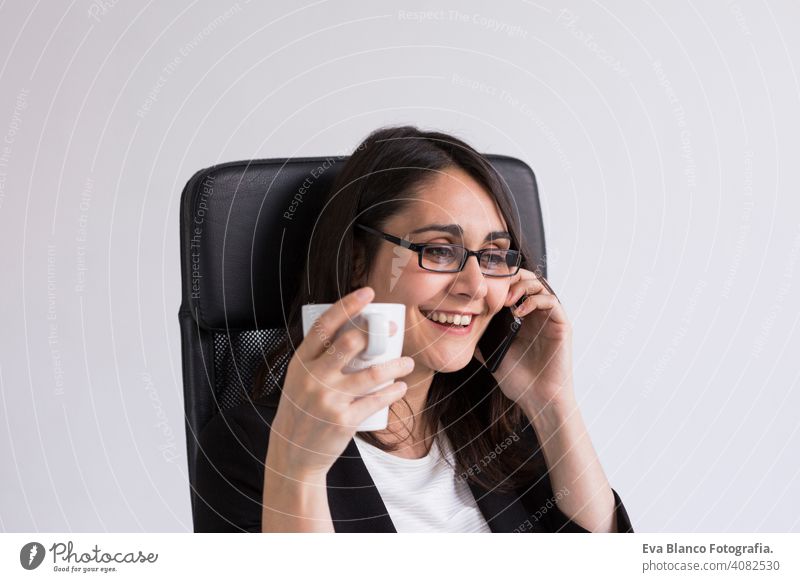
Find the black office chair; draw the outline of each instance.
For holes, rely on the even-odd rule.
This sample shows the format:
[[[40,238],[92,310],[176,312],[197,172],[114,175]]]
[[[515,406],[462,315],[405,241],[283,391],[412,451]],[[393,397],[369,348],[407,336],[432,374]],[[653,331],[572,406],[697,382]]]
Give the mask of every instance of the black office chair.
[[[238,405],[249,398],[255,372],[261,362],[284,337],[290,301],[299,288],[300,278],[313,224],[319,216],[327,192],[347,157],[307,157],[271,159],[223,163],[197,172],[184,187],[181,199],[180,230],[182,285],[182,303],[178,314],[181,328],[187,453],[193,515],[198,501],[195,492],[195,464],[199,432],[219,410]],[[532,258],[546,277],[545,244],[536,179],[530,167],[518,159],[497,155],[486,156],[504,179],[518,205],[523,234],[536,256]],[[288,357],[272,370],[273,377],[283,377]],[[264,395],[279,398],[276,386],[264,386]]]

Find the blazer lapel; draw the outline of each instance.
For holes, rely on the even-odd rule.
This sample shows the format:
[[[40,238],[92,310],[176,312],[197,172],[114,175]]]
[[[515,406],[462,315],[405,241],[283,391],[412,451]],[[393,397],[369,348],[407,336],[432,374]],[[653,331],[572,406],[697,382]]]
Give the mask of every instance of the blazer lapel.
[[[331,467],[327,474],[328,499],[335,532],[356,533],[397,533],[393,523],[353,439],[352,438],[344,452]]]
[[[516,493],[510,492],[504,492],[488,491],[473,482],[468,481],[469,486],[476,500],[477,504],[493,533],[509,533],[523,525],[530,516]]]
[[[327,475],[328,500],[335,531],[347,533],[396,533],[396,529],[353,439],[352,438],[346,449],[332,466]],[[493,533],[511,532],[523,525],[530,516],[516,493],[489,491],[469,481],[467,482],[479,508]]]

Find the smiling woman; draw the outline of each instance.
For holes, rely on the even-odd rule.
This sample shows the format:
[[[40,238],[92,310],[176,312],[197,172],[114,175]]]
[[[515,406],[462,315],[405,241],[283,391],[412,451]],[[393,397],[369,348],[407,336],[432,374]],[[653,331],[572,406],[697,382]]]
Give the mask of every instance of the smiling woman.
[[[268,358],[256,379],[253,402],[218,415],[201,434],[197,492],[207,506],[198,520],[202,531],[632,531],[624,506],[605,478],[572,398],[569,350],[570,329],[565,314],[527,266],[532,253],[526,248],[511,195],[488,160],[463,141],[446,134],[406,126],[377,129],[357,148],[335,180],[311,240],[301,288],[289,311],[287,340]],[[301,307],[307,303],[336,303],[321,318],[330,336],[369,301],[405,304],[403,356],[412,366],[377,371],[367,380],[344,374],[312,335],[303,338]],[[530,294],[520,308],[532,321],[494,376],[483,365],[477,343],[496,313]],[[273,396],[261,398],[269,374],[287,354],[292,357],[282,379],[277,407]],[[361,419],[390,404],[389,426],[383,431],[354,432]],[[356,330],[342,335],[333,346],[354,355],[364,348],[364,333]],[[370,387],[385,382],[380,373],[403,380],[366,397]],[[368,294],[360,299],[353,291],[366,286]]]

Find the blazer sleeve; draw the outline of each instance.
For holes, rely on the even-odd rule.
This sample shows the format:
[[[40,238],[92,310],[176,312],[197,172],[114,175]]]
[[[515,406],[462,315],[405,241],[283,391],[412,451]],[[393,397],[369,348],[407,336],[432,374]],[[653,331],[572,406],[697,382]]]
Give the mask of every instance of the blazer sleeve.
[[[571,520],[554,504],[549,520],[548,531],[570,533],[591,533],[576,522]],[[617,492],[612,487],[612,492],[614,497],[616,520],[616,533],[633,533],[633,528],[626,510]]]
[[[232,415],[217,414],[200,433],[195,481],[197,499],[194,511],[195,532],[261,532],[262,499],[264,470],[264,459],[255,454],[247,433]]]
[[[521,446],[525,447],[526,454],[537,460],[536,466],[539,477],[528,487],[521,491],[521,495],[523,503],[530,516],[523,529],[527,531],[540,532],[591,533],[571,519],[558,508],[557,501],[570,493],[566,491],[553,492],[552,486],[547,468],[535,431],[529,422],[524,422],[521,431],[522,441]],[[618,493],[612,488],[614,498],[616,522],[616,533],[633,533],[631,521]]]
[[[566,494],[561,492],[554,493],[551,486],[549,475],[545,474],[540,481],[524,494],[526,500],[525,504],[530,512],[529,525],[530,529],[536,531],[560,533],[591,533],[571,519],[559,509],[556,501]],[[633,533],[633,529],[627,512],[617,492],[612,488],[614,498],[616,521],[616,533]]]

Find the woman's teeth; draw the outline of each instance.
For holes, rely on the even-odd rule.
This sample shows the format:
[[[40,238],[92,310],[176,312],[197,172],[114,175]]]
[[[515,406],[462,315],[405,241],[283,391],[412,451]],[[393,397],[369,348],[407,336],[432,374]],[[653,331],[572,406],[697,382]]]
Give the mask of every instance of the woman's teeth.
[[[431,312],[425,316],[435,322],[446,323],[463,326],[468,326],[471,321],[471,315],[447,314],[439,312]]]

